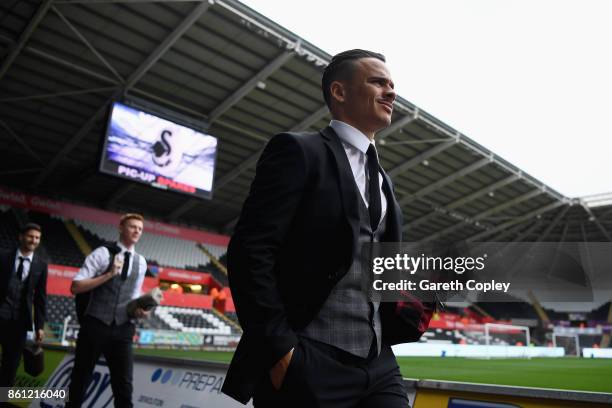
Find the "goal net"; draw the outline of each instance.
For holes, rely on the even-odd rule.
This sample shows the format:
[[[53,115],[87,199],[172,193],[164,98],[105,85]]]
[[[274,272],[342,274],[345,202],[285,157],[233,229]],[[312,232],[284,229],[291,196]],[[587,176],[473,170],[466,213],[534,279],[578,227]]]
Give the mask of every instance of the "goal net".
[[[531,343],[529,327],[523,326],[494,323],[486,323],[484,326],[484,343],[487,347],[489,357],[505,357],[499,354],[508,354],[508,357],[529,357],[527,348]],[[505,346],[498,348],[506,350],[504,351],[498,350],[497,346]],[[518,350],[517,347],[523,347]]]
[[[565,333],[559,333],[553,332],[553,347],[560,347],[564,348],[566,356],[573,356],[580,357],[580,349],[579,336],[577,333],[573,334]]]

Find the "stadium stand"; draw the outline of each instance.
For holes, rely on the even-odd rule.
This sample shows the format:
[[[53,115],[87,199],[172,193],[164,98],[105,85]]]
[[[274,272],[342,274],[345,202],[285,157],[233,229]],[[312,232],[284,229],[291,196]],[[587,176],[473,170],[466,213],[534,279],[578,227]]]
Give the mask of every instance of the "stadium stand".
[[[19,227],[17,221],[10,208],[6,206],[0,206],[0,248],[11,248],[15,246],[15,241],[18,233]]]
[[[203,252],[199,250],[194,242],[180,239],[167,237],[162,235],[147,233],[142,236],[138,244],[138,251],[150,262],[155,262],[160,265],[186,269],[191,268],[192,270],[200,265],[208,265],[211,259]],[[88,221],[78,220],[73,221],[86,232],[86,238],[93,236],[93,240],[88,242],[95,248],[96,238],[100,241],[113,241],[117,239],[117,227],[109,224],[101,224]]]
[[[91,248],[96,248],[102,246],[107,242],[105,240],[99,237],[94,233],[75,222],[76,227],[82,236]]]
[[[237,315],[235,311],[226,311],[225,314],[225,316],[232,320],[234,322],[238,325],[239,325],[239,323]]]
[[[215,258],[219,261],[222,256],[223,258],[227,251],[227,248],[225,247],[207,244],[205,243],[201,243],[200,246],[205,248],[208,252],[210,256]]]
[[[606,302],[606,303],[597,308],[591,312],[589,316],[589,320],[600,321],[605,321],[608,319],[608,315],[610,310],[612,306],[612,302]]]
[[[229,286],[227,275],[220,270],[214,263],[210,262],[208,264],[204,265],[201,264],[195,267],[188,266],[184,268],[188,270],[203,272],[202,271],[210,273],[216,281],[220,283],[223,286]]]
[[[225,259],[226,257],[227,248],[226,248],[203,244],[198,244],[198,248],[210,257],[210,262],[206,265],[199,265],[197,269],[206,271],[211,273],[216,280],[224,286],[229,286],[227,274],[226,262],[222,262],[221,259]]]
[[[77,320],[74,298],[70,297],[55,295],[48,295],[48,320],[49,324],[62,324],[67,315],[71,317],[71,321],[76,322]]]
[[[73,239],[68,232],[64,224],[64,220],[60,218],[37,212],[29,211],[27,214],[29,221],[34,222],[40,225],[43,231],[43,244],[52,263],[70,266],[80,267],[85,259],[84,255],[80,250]]]
[[[160,306],[155,309],[155,315],[166,323],[171,329],[183,332],[190,332],[206,334],[232,334],[232,328],[226,323],[220,319],[212,312],[204,309],[171,307],[167,306]]]
[[[517,318],[528,319],[537,319],[538,316],[533,307],[528,302],[488,302],[486,303],[479,303],[479,305],[496,319],[499,320],[509,320]]]

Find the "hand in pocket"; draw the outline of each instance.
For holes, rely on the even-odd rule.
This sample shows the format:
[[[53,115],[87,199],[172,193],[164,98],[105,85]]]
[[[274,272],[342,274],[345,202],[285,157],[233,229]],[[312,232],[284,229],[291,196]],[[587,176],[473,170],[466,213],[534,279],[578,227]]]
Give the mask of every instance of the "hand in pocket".
[[[273,387],[277,390],[280,390],[284,380],[288,368],[293,356],[294,348],[293,348],[275,364],[270,371],[270,376]]]

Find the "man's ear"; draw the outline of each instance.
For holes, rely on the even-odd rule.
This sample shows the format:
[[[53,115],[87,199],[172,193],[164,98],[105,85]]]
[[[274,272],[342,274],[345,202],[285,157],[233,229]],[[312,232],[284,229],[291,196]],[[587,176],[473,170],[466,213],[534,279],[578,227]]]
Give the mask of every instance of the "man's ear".
[[[340,81],[333,81],[330,86],[330,92],[331,98],[337,102],[342,103],[345,101],[345,88],[344,84]]]

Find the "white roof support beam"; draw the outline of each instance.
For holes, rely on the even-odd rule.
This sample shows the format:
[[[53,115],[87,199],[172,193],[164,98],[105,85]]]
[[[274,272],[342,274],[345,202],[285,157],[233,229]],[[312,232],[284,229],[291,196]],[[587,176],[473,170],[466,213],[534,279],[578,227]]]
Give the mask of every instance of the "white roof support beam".
[[[221,116],[253,90],[259,82],[264,80],[267,78],[282,66],[295,55],[293,51],[284,51],[269,63],[250,79],[234,92],[211,112],[208,115],[209,122],[211,123]]]
[[[567,205],[559,211],[552,221],[540,235],[536,241],[537,242],[541,242],[545,240],[552,230],[556,227],[559,222],[565,215],[571,206]]]
[[[27,144],[25,140],[14,131],[7,123],[0,119],[0,127],[4,128],[7,133],[39,164],[44,165],[43,161],[38,154],[34,152],[32,148]]]
[[[490,238],[489,241],[503,242],[502,240],[506,238],[508,236],[510,236],[516,233],[525,228],[525,226],[526,222],[524,223],[520,223],[511,228],[508,229],[495,236]]]
[[[518,175],[513,174],[492,184],[467,195],[449,204],[431,212],[409,223],[406,223],[403,227],[404,232],[421,224],[434,218],[438,213],[442,213],[453,210],[469,202],[479,198],[515,181],[519,179]],[[465,218],[469,218],[466,215]]]
[[[585,203],[581,201],[581,204],[589,216],[589,221],[594,222],[595,224],[602,233],[606,238],[608,241],[612,241],[612,238],[610,234],[591,210]]]
[[[467,242],[472,242],[477,241],[482,238],[494,233],[535,217],[558,207],[566,203],[563,201],[556,201],[532,211],[517,218],[503,223],[490,229],[483,231],[472,236],[466,239]]]
[[[533,232],[537,228],[542,224],[542,220],[538,220],[532,224],[530,227],[520,233],[517,237],[512,240],[515,242],[520,242],[529,237]]]
[[[397,131],[401,129],[405,126],[418,119],[418,111],[416,111],[414,115],[407,115],[390,124],[389,126],[378,133],[375,138],[376,142],[381,144],[381,146],[385,146],[383,140]]]
[[[406,196],[399,200],[399,204],[402,206],[406,205],[419,198],[425,196],[438,189],[485,166],[493,161],[488,158],[484,158],[474,163],[455,172],[437,181],[432,183],[412,194]]]
[[[542,191],[538,189],[533,190],[512,199],[475,215],[471,217],[471,220],[477,221],[482,219],[487,216],[510,207],[516,204],[534,197],[542,193]],[[461,221],[444,229],[443,230],[428,236],[423,239],[422,241],[426,242],[437,239],[452,232],[453,232],[463,226],[466,222]]]
[[[53,171],[78,144],[88,133],[96,122],[103,117],[108,105],[115,99],[135,85],[146,73],[183,35],[208,9],[212,4],[208,2],[203,3],[199,3],[189,14],[139,66],[128,78],[123,87],[117,90],[71,138],[63,147],[60,151],[49,163],[34,181],[32,187],[37,187],[41,185]]]
[[[34,95],[16,97],[2,98],[0,100],[0,104],[5,103],[18,102],[23,101],[54,98],[68,96],[97,93],[102,93],[112,91],[117,89],[117,87],[100,87],[102,88],[97,88],[76,90]]]
[[[607,211],[600,215],[599,219],[605,219],[609,216],[612,215],[612,209],[611,209]]]
[[[325,117],[329,112],[327,105],[324,105],[308,116],[290,130],[293,132],[300,132],[305,131],[312,126],[317,122]]]
[[[146,60],[142,62],[138,68],[132,73],[126,81],[125,86],[128,89],[134,86],[150,69],[200,18],[208,10],[212,4],[209,2],[198,3],[190,13],[164,40],[149,56]]]
[[[2,79],[24,47],[34,32],[49,10],[53,3],[53,0],[44,0],[40,5],[17,41],[12,47],[9,53],[5,58],[0,66],[0,80]]]
[[[120,85],[116,80],[110,77],[98,72],[92,70],[48,53],[44,51],[34,47],[29,46],[26,49],[27,52],[66,67],[74,71],[84,74],[101,81],[111,84],[116,85]]]
[[[560,242],[566,242],[566,240],[569,228],[569,221],[566,221],[562,231]]]
[[[544,193],[541,189],[535,189],[523,194],[503,203],[482,212],[473,217],[474,219],[479,220],[486,218],[488,216],[504,210],[509,208],[515,205],[528,200],[537,196]]]
[[[449,141],[435,145],[435,146],[423,152],[403,163],[393,168],[387,172],[390,177],[394,177],[420,164],[425,160],[428,159],[458,143],[458,139],[451,139]]]
[[[57,8],[53,6],[52,9],[57,15],[68,27],[86,46],[102,63],[117,79],[120,83],[124,83],[126,81],[124,79],[116,70],[93,46],[86,38]]]
[[[112,84],[119,85],[119,83],[114,79],[105,75],[61,58],[48,53],[47,52],[32,46],[27,46],[22,49],[24,51],[52,62],[69,68],[75,71],[89,76],[98,80]],[[7,36],[0,34],[0,41],[14,46],[15,42]]]
[[[263,147],[248,158],[246,161],[242,162],[239,166],[219,179],[215,186],[215,190],[221,188],[239,176],[239,175],[253,167],[257,162],[260,156],[263,151]],[[303,131],[320,120],[328,113],[327,106],[324,106],[303,120],[291,129],[290,131],[295,132]]]

